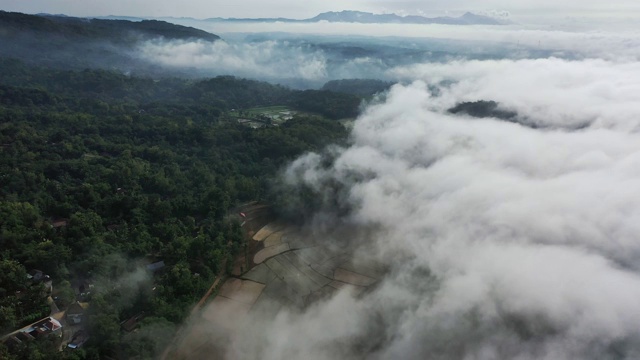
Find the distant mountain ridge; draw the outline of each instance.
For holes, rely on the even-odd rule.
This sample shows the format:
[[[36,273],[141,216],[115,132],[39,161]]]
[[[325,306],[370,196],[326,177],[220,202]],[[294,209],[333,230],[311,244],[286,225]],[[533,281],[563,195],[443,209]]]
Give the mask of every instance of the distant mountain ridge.
[[[133,34],[149,38],[162,37],[169,39],[195,39],[213,41],[220,39],[218,36],[202,30],[157,20],[145,20],[139,21],[92,19],[71,17],[64,15],[51,15],[47,14],[31,15],[21,13],[0,11],[0,36],[9,38],[22,35],[28,32],[45,33],[47,37],[54,35],[62,35],[69,39],[104,39],[120,43],[124,41],[135,41]]]
[[[395,14],[375,14],[367,12],[346,10],[338,12],[328,12],[322,13],[312,18],[302,20],[285,18],[211,18],[205,19],[205,21],[218,22],[282,22],[305,23],[314,23],[323,21],[332,22],[360,23],[399,24],[436,24],[459,25],[504,25],[508,23],[507,21],[468,12],[458,17],[452,17],[446,16],[433,18],[415,15],[402,16]]]
[[[138,46],[149,40],[216,41],[220,39],[217,35],[198,29],[156,20],[144,20],[138,21],[93,19],[54,15],[32,15],[0,11],[0,58],[10,58],[19,60],[31,65],[62,69],[75,69],[96,68],[148,74],[165,74],[165,71],[139,55]]]

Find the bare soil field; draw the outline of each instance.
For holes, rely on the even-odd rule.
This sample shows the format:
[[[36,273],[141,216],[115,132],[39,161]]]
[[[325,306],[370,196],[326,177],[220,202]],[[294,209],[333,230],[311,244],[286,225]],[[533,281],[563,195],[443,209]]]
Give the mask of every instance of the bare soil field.
[[[213,299],[192,317],[190,326],[183,331],[183,341],[178,340],[170,358],[181,358],[179,354],[189,354],[182,357],[192,359],[211,359],[211,352],[203,349],[211,349],[217,347],[222,337],[223,343],[243,334],[242,327],[252,325],[252,317],[259,316],[261,320],[273,316],[286,309],[300,308],[331,297],[340,291],[350,291],[355,296],[376,283],[382,273],[379,266],[365,262],[355,262],[353,255],[349,250],[340,251],[323,246],[323,242],[312,239],[298,228],[281,223],[265,221],[269,219],[263,207],[253,205],[256,213],[245,212],[246,221],[243,226],[247,234],[247,252],[237,261],[246,265],[241,272],[235,269],[233,275],[224,282]],[[193,349],[195,342],[199,344]],[[197,342],[194,338],[200,338]]]

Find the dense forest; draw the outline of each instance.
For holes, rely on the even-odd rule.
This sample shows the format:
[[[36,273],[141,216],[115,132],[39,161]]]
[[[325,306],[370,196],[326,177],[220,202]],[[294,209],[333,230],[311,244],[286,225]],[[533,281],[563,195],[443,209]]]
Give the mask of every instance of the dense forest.
[[[322,88],[322,90],[349,94],[366,97],[388,90],[394,83],[392,83],[374,79],[343,79],[341,80],[332,80],[327,82]]]
[[[448,110],[450,113],[457,114],[465,114],[470,116],[479,118],[490,117],[506,120],[514,120],[518,115],[516,112],[502,109],[498,103],[494,101],[479,100],[474,102],[463,102],[456,105]]]
[[[112,41],[131,42],[140,37],[153,38],[160,36],[168,39],[201,40],[214,41],[220,39],[218,36],[198,29],[171,24],[163,21],[151,20],[136,21],[89,19],[55,15],[34,16],[20,13],[0,11],[0,22],[5,36],[21,34],[28,32],[45,34],[49,36],[53,34],[67,37],[77,40],[84,38],[104,39]]]
[[[468,102],[462,102],[447,110],[452,114],[465,115],[476,118],[485,118],[489,117],[517,124],[535,129],[540,128],[545,128],[546,126],[528,117],[520,116],[516,111],[504,108],[498,103],[494,101],[478,100],[480,101]],[[584,122],[584,123],[573,126],[574,129],[579,129],[588,126],[590,122]]]
[[[98,68],[151,76],[165,76],[170,73],[181,76],[195,76],[194,71],[162,68],[141,57],[136,48],[145,41],[194,41],[213,42],[221,39],[216,35],[197,29],[155,20],[134,21],[93,19],[48,15],[31,15],[0,11],[0,57],[16,58],[28,64],[63,69],[81,70],[85,68]]]
[[[43,295],[45,285],[26,275],[35,268],[51,278],[55,305],[62,309],[78,299],[73,289],[77,283],[91,282],[93,291],[81,296],[90,304],[85,320],[90,339],[79,349],[59,351],[56,339],[48,337],[11,346],[0,345],[0,359],[128,359],[152,357],[171,337],[176,326],[184,320],[194,302],[202,296],[224,264],[242,247],[243,236],[237,216],[228,216],[236,205],[270,197],[270,183],[287,162],[307,151],[346,141],[347,131],[336,119],[357,115],[360,97],[326,91],[294,91],[280,86],[229,77],[200,80],[134,77],[102,70],[57,70],[32,66],[17,60],[1,59],[0,84],[0,330],[3,335],[50,314],[50,306]],[[282,125],[251,129],[226,116],[229,110],[278,104],[320,114],[295,117]],[[144,313],[135,333],[122,330],[121,324]],[[144,266],[162,261],[162,271],[150,271]]]
[[[12,59],[0,59],[0,67],[7,70],[0,73],[0,84],[35,89],[47,89],[50,93],[66,96],[65,104],[73,103],[76,108],[82,108],[88,111],[98,111],[94,107],[105,108],[106,103],[133,106],[137,106],[139,111],[157,110],[158,101],[174,111],[190,111],[191,116],[210,115],[209,112],[218,112],[238,108],[275,105],[287,105],[297,110],[315,113],[331,119],[351,118],[357,115],[363,97],[323,90],[293,90],[283,86],[252,80],[238,78],[231,76],[219,76],[214,78],[201,80],[187,80],[176,78],[161,78],[157,79],[129,76],[108,71],[87,69],[80,71],[55,70],[39,67],[31,67],[18,60]],[[11,93],[6,93],[3,101],[23,101],[19,95],[12,98]],[[36,101],[54,101],[37,98]]]

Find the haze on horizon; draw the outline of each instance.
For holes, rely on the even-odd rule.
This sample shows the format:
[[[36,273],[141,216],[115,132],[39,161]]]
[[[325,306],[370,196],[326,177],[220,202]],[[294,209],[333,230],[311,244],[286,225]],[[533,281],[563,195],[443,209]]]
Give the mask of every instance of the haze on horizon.
[[[30,13],[41,13],[64,14],[72,16],[104,16],[108,15],[161,17],[165,16],[203,18],[216,17],[273,17],[308,18],[327,11],[356,10],[377,13],[396,13],[401,15],[414,14],[428,16],[457,15],[467,11],[484,14],[509,13],[516,19],[538,20],[556,18],[574,18],[593,19],[597,18],[620,19],[629,18],[634,11],[640,11],[640,3],[632,0],[622,0],[604,3],[597,0],[574,0],[559,2],[551,0],[526,1],[490,0],[480,2],[469,0],[455,0],[451,1],[437,0],[418,1],[414,0],[393,1],[387,0],[314,0],[302,2],[287,0],[277,0],[266,3],[259,0],[221,1],[190,0],[178,2],[163,0],[116,0],[108,2],[67,0],[52,1],[44,0],[21,1],[7,0],[0,0],[0,10]]]

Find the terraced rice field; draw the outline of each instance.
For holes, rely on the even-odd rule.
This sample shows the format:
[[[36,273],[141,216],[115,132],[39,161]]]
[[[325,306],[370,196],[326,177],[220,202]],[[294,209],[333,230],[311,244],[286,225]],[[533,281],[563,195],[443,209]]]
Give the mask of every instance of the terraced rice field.
[[[356,295],[374,285],[383,274],[383,268],[376,264],[354,262],[353,257],[349,250],[339,251],[332,250],[303,234],[299,229],[279,223],[269,223],[255,232],[252,240],[265,247],[255,253],[251,269],[236,277],[229,278],[222,286],[217,295],[203,310],[194,328],[201,329],[206,328],[216,334],[227,336],[242,336],[241,328],[251,324],[253,316],[263,318],[271,316],[275,317],[282,308],[304,307],[314,302],[331,296],[340,291],[350,291]],[[198,346],[206,347],[204,343]]]

